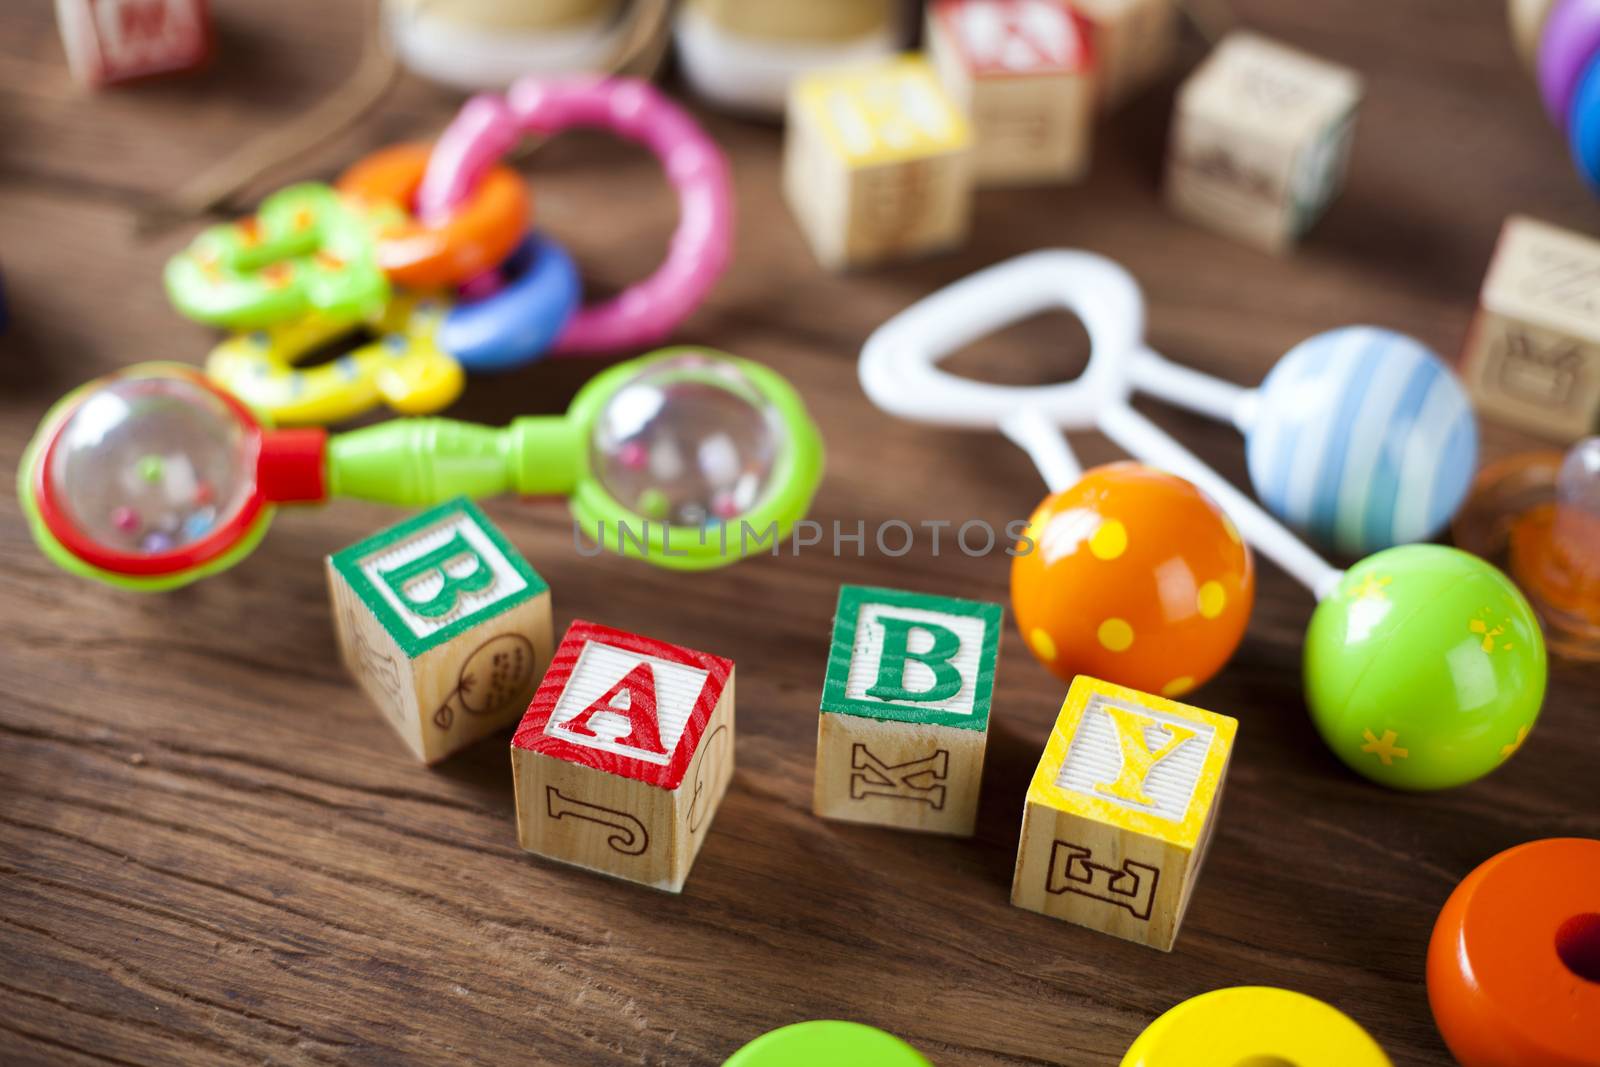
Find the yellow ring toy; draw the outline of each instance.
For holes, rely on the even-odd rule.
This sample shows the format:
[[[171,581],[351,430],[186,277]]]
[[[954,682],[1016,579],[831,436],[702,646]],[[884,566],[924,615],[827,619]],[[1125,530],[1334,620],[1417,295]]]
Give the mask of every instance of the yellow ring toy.
[[[1242,1064],[1292,1064],[1296,1067],[1393,1067],[1378,1043],[1356,1022],[1332,1006],[1304,994],[1271,987],[1235,987],[1211,991],[1178,1004],[1150,1024],[1125,1054],[1121,1067],[1237,1067]]]
[[[206,374],[255,409],[269,411],[277,424],[322,424],[343,421],[383,403],[400,414],[425,414],[443,409],[457,397],[465,384],[462,366],[438,346],[434,337],[451,304],[437,295],[396,294],[374,320],[363,320],[311,315],[229,337],[212,351],[206,362]],[[315,351],[347,335],[364,331],[377,334],[372,340],[329,362],[305,368],[294,365]]]

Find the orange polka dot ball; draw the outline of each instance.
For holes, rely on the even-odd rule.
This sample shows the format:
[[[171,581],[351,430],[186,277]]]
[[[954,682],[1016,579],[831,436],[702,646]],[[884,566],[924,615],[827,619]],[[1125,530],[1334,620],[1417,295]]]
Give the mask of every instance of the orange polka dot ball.
[[[1046,498],[1036,509],[1013,560],[1011,586],[1013,610],[1022,635],[1037,659],[1065,681],[1080,673],[1152,693],[1178,698],[1204,682],[1226,663],[1244,633],[1254,599],[1253,557],[1233,524],[1209,498],[1187,481],[1136,463],[1124,462],[1091,469],[1074,486]]]

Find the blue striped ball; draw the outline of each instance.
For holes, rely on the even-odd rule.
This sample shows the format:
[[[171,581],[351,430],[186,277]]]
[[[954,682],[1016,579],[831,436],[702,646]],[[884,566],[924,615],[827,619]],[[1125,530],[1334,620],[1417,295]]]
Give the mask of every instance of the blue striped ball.
[[[1404,334],[1369,326],[1351,326],[1315,335],[1291,349],[1273,368],[1258,391],[1255,415],[1247,431],[1247,460],[1252,481],[1262,502],[1286,523],[1340,553],[1361,557],[1394,545],[1430,539],[1442,529],[1463,502],[1477,465],[1477,430],[1471,404],[1459,382],[1431,350]]]

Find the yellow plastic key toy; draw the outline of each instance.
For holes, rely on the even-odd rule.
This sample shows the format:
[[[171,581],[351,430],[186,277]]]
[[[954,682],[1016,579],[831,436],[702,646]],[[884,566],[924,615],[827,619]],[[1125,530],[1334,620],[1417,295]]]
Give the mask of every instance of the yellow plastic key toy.
[[[425,414],[443,409],[459,395],[465,382],[461,365],[438,347],[434,336],[451,303],[443,297],[401,293],[395,295],[375,320],[366,321],[313,315],[230,336],[213,350],[206,363],[206,374],[254,408],[271,412],[276,423],[297,425],[335,423],[355,416],[382,402],[400,414]],[[311,367],[298,367],[294,364],[339,338],[366,329],[378,336],[333,361]]]

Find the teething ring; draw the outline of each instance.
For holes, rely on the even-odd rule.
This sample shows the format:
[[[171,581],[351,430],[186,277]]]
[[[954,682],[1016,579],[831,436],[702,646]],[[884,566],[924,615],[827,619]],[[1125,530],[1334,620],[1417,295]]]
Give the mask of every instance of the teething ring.
[[[442,409],[457,397],[465,384],[462,366],[438,347],[435,336],[451,305],[441,298],[406,294],[397,296],[369,326],[380,336],[332,361],[305,369],[294,364],[316,349],[362,327],[363,323],[324,317],[309,317],[230,337],[214,349],[206,361],[206,374],[252,407],[285,424],[318,424],[344,421],[383,402],[400,414],[425,414]]]
[[[530,214],[529,195],[521,178],[510,167],[494,166],[461,194],[447,212],[435,212],[391,223],[378,231],[376,254],[378,263],[396,285],[421,288],[455,285],[495,268],[512,252],[524,234]],[[428,166],[429,146],[409,143],[384,149],[367,156],[344,173],[337,186],[341,192],[368,202],[390,202],[410,211]]]
[[[265,198],[254,216],[208,228],[167,262],[163,278],[174,308],[194,320],[235,329],[250,329],[313,312],[339,317],[355,317],[371,313],[389,298],[389,284],[375,257],[373,232],[398,224],[402,215],[389,204],[354,205],[321,183],[301,183]]]
[[[549,135],[574,127],[600,127],[646,147],[658,157],[679,198],[680,218],[664,261],[652,275],[607,301],[578,310],[551,349],[558,354],[594,354],[647,346],[663,341],[705,296],[731,257],[732,203],[728,165],[721,152],[688,113],[644,81],[585,78],[559,81],[524,79],[513,85],[505,98],[484,94],[471,100],[437,142],[417,195],[418,216],[426,220],[448,213],[472,194],[484,173],[525,134]]]
[[[436,341],[440,347],[469,371],[502,371],[521,366],[543,355],[574,315],[581,302],[581,288],[576,266],[561,245],[539,234],[529,234],[496,271],[503,286],[486,298],[458,302],[439,326]]]

